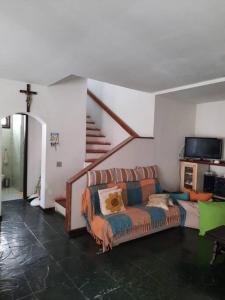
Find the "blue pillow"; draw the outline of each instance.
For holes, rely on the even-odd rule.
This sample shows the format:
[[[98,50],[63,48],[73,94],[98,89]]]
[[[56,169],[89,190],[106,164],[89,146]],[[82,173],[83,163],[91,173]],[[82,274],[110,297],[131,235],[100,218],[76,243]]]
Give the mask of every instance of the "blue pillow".
[[[163,193],[163,191],[160,184],[158,180],[156,180],[155,189],[155,193]]]
[[[173,201],[180,200],[188,201],[190,200],[190,196],[188,192],[183,192],[185,193],[170,193],[170,197]]]

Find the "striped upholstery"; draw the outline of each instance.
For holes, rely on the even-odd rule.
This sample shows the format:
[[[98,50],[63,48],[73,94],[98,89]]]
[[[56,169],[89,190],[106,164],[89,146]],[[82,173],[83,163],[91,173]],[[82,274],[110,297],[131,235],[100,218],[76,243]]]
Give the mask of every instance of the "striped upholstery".
[[[88,186],[92,186],[97,185],[111,183],[115,181],[115,176],[114,169],[110,169],[106,170],[93,170],[89,171],[87,175],[88,179]]]
[[[139,181],[139,174],[136,169],[128,169],[116,168],[115,171],[115,178],[117,183],[120,182],[126,182]]]
[[[146,207],[145,205],[149,195],[156,192],[156,185],[158,184],[156,179],[146,179],[138,182],[129,182],[115,184],[122,189],[123,194],[122,198],[126,209],[125,211],[117,214],[111,214],[107,216],[102,215],[100,207],[100,201],[98,191],[113,186],[113,184],[108,184],[86,188],[82,200],[82,213],[86,218],[89,230],[97,243],[103,246],[103,251],[110,248],[119,241],[119,244],[122,240],[126,241],[126,236],[129,240],[168,228],[178,226],[183,226],[186,218],[186,211],[180,206],[175,205],[171,207],[166,211],[161,208],[153,207]]]
[[[142,167],[136,167],[136,171],[138,172],[140,180],[147,179],[156,179],[158,176],[157,167],[155,164],[154,166]]]

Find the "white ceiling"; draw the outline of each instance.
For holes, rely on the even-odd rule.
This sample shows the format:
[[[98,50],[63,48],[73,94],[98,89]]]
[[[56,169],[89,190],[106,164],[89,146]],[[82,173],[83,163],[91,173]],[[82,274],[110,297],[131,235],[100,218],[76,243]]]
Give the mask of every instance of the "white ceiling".
[[[225,76],[225,2],[221,0],[173,0],[167,1],[157,0],[20,0],[0,0],[0,77],[44,84],[50,84],[71,74],[95,79],[149,92],[161,90]]]
[[[200,86],[172,92],[160,95],[159,96],[159,97],[165,99],[170,99],[179,101],[183,101],[196,104],[218,101],[224,101],[225,99],[225,82],[219,82],[221,83],[216,83],[208,85]]]

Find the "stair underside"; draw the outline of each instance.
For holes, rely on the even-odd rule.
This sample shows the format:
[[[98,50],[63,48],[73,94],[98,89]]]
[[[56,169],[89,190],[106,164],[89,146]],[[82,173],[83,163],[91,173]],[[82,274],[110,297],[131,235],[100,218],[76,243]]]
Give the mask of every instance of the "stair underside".
[[[98,159],[86,159],[85,162],[88,163],[92,163],[96,161]]]
[[[65,217],[66,213],[66,200],[64,197],[63,199],[59,199],[55,200],[55,211],[59,213]]]

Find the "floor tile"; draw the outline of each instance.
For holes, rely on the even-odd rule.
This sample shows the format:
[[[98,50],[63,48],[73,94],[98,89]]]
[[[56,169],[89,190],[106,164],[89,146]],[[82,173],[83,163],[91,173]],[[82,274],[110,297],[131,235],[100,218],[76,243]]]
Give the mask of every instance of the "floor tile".
[[[76,247],[72,241],[67,238],[68,239],[64,239],[61,238],[43,243],[43,245],[48,253],[53,256],[56,261],[61,260],[68,257],[77,256],[78,249]]]
[[[109,252],[100,255],[96,255],[99,249],[92,237],[88,234],[75,238],[70,239],[64,229],[64,220],[59,214],[46,214],[38,208],[31,207],[27,202],[17,201],[3,202],[3,220],[0,224],[0,299],[49,299],[112,299],[189,300],[224,300],[224,290],[225,256],[219,257],[213,267],[209,265],[212,252],[212,242],[203,237],[199,237],[197,231],[185,228],[175,228],[120,245]]]
[[[37,263],[33,263],[33,264],[29,266],[31,267],[26,269],[25,274],[26,277],[33,292],[41,291],[42,290],[48,288],[53,288],[58,286],[59,285],[66,288],[70,288],[73,287],[72,281],[67,277],[63,270],[57,263],[53,261],[49,258],[39,260]]]
[[[3,276],[5,277],[3,279],[1,275],[0,276],[0,298],[1,300],[6,299],[18,299],[26,296],[31,294],[32,292],[26,279],[24,275],[20,275],[14,276],[12,274],[8,274],[8,277]]]
[[[53,287],[47,288],[41,291],[34,294],[37,300],[80,300],[85,300],[85,299],[79,290],[74,287],[56,286],[58,287]]]

